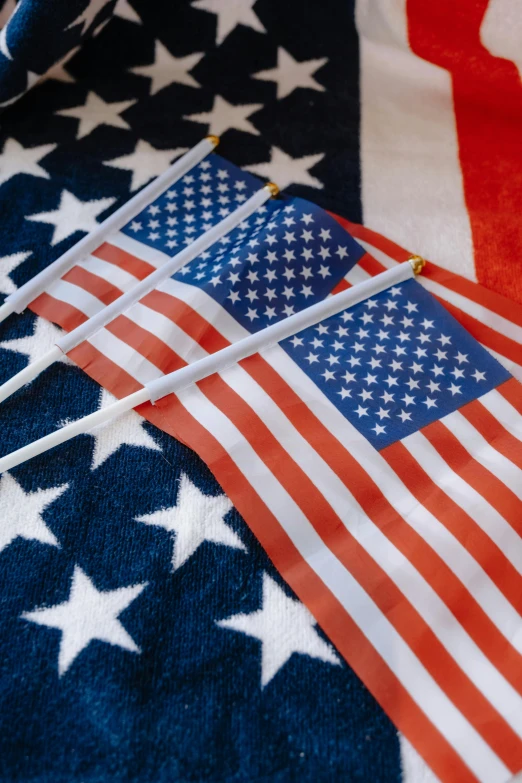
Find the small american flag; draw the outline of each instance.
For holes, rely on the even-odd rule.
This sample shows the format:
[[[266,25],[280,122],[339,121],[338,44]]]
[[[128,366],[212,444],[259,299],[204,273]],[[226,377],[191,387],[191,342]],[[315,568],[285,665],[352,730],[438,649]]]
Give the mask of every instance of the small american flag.
[[[522,505],[522,394],[518,382],[449,315],[418,283],[410,279],[159,402],[158,409],[164,427],[193,448],[206,461],[275,564],[353,668],[442,779],[460,781],[505,781],[522,763],[521,627],[522,541],[519,534]],[[236,322],[222,320],[218,328],[222,340],[231,342],[240,335]],[[190,306],[201,320],[209,308],[208,295],[201,291]],[[186,344],[179,340],[181,359]]]

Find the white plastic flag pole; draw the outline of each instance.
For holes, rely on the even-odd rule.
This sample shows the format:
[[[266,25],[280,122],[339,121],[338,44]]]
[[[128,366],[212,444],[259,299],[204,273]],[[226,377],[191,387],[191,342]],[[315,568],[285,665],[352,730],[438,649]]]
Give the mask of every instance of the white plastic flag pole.
[[[265,202],[279,192],[277,186],[269,182],[252,196],[243,204],[148,276],[134,287],[79,326],[56,341],[55,347],[0,386],[0,403],[24,385],[32,381],[44,370],[130,307],[183,266],[194,259],[243,222]]]
[[[211,135],[203,139],[194,147],[176,161],[162,174],[145,187],[102,222],[96,229],[88,234],[51,264],[10,295],[0,307],[0,323],[13,312],[20,313],[55,280],[63,275],[77,262],[101,245],[106,237],[112,232],[117,231],[140,212],[167,188],[172,185],[204,159],[219,143],[219,137]]]
[[[180,369],[153,381],[140,390],[112,404],[70,424],[26,446],[0,458],[0,473],[7,471],[46,451],[117,417],[139,405],[149,401],[155,402],[168,394],[178,392],[203,379],[220,371],[307,328],[392,286],[411,278],[420,271],[419,261],[412,259],[384,272],[345,291],[323,300],[287,318]]]

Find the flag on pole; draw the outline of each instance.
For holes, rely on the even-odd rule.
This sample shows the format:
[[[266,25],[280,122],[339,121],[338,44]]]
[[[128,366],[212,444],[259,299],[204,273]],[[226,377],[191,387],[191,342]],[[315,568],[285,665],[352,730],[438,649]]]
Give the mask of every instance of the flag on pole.
[[[519,383],[416,282],[409,280],[386,290],[157,403],[157,415],[164,428],[194,449],[205,461],[268,552],[271,559],[343,655],[443,781],[505,781],[522,766],[521,598],[522,594],[522,393]],[[224,344],[238,338],[240,326],[231,318],[222,318],[215,330]],[[193,318],[204,319],[214,305],[202,291],[192,300]],[[179,343],[179,362],[185,362],[194,348],[194,337],[187,333]]]

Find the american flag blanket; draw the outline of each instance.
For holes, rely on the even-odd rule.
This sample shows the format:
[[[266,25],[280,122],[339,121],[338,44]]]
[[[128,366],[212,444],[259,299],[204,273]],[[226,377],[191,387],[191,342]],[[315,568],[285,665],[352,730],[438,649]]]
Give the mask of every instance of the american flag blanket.
[[[520,14],[509,0],[458,3],[374,2],[303,4],[265,0],[182,0],[174,4],[115,0],[6,0],[0,12],[0,192],[2,237],[0,292],[9,297],[208,133],[221,135],[221,146],[48,285],[21,315],[13,315],[0,326],[0,383],[59,343],[64,358],[0,406],[3,454],[319,302],[346,295],[387,269],[396,275],[412,250],[431,259],[418,281],[403,279],[291,336],[175,395],[140,409],[0,477],[1,645],[0,781],[137,782],[174,781],[507,781],[522,768],[520,709],[520,570],[522,315],[518,250]],[[128,292],[257,192],[268,178],[285,190],[193,261],[169,276],[96,332],[72,345],[69,334]]]

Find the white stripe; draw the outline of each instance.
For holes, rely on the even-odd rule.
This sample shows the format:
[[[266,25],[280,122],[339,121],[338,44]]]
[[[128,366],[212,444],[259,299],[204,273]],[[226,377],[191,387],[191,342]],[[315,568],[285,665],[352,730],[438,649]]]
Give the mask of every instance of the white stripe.
[[[426,278],[421,275],[418,279],[427,290],[445,300],[482,323],[493,329],[501,335],[508,337],[517,343],[522,345],[522,328],[511,321],[495,313],[484,306],[479,304],[464,296],[453,291],[430,279]]]
[[[360,133],[361,193],[365,223],[403,246],[414,247],[418,253],[452,269],[459,270],[471,279],[475,277],[471,229],[464,196],[455,119],[451,76],[447,71],[414,55],[409,47],[406,0],[356,0],[356,19],[360,44],[360,93],[361,129]]]
[[[365,240],[357,239],[357,242],[363,246],[367,252],[383,265],[383,266],[387,268],[391,268],[395,266],[399,263],[393,259],[385,253],[374,246],[369,242]]]
[[[89,317],[94,315],[104,308],[104,303],[93,295],[78,286],[63,280],[59,279],[50,286],[46,292],[50,296],[74,307]]]
[[[263,354],[269,363],[294,390],[329,431],[352,455],[375,483],[400,516],[425,539],[465,586],[504,636],[510,641],[521,626],[520,616],[469,553],[447,529],[417,501],[378,452],[335,407],[320,390],[280,347],[276,346]]]
[[[221,373],[221,377],[256,413],[283,448],[307,476],[313,477],[314,484],[344,524],[347,529],[395,584],[421,616],[456,662],[478,689],[495,707],[504,718],[516,724],[518,733],[522,736],[522,698],[490,662],[433,589],[408,560],[388,539],[367,515],[338,477],[294,427],[266,392],[238,365]],[[475,581],[482,578],[481,569],[477,566],[473,575]]]
[[[522,500],[522,471],[512,462],[494,448],[458,410],[442,418],[441,422],[448,428],[470,455],[474,459],[512,491],[518,498]]]
[[[522,442],[522,417],[514,407],[495,389],[480,397],[480,402],[497,420],[509,433]]]
[[[150,362],[139,354],[136,351],[106,329],[102,329],[91,336],[87,342],[92,345],[102,354],[125,371],[143,385],[157,378],[162,376],[162,372]]]
[[[76,265],[91,273],[97,275],[122,291],[126,291],[133,287],[137,282],[137,278],[128,272],[115,265],[94,256],[90,256],[80,262]]]
[[[345,275],[345,280],[351,284],[351,285],[355,285],[368,279],[372,276],[369,274],[358,265],[356,265]]]
[[[486,500],[472,487],[453,471],[424,435],[420,433],[413,433],[402,440],[404,446],[436,485],[444,492],[488,535],[518,572],[522,574],[522,540],[518,534],[491,504]],[[513,618],[513,623],[520,623],[520,619]]]
[[[353,619],[405,688],[448,742],[455,748],[480,781],[503,780],[509,775],[509,771],[450,701],[361,586],[324,545],[304,514],[269,471],[235,426],[194,386],[177,394],[180,401],[190,414],[217,439],[279,522],[302,556]]]
[[[178,326],[165,316],[139,303],[125,313],[125,316],[138,325],[150,332],[172,349],[175,353],[188,363],[199,360],[208,354],[200,345]]]
[[[490,348],[486,346],[482,345],[488,352],[518,380],[522,382],[522,366],[507,358]]]
[[[121,232],[117,232],[107,237],[107,243],[115,246],[138,258],[147,262],[156,268],[160,267],[172,257],[163,252],[137,240]]]
[[[239,324],[228,312],[209,295],[195,286],[170,278],[157,287],[157,290],[170,295],[183,301],[197,312],[209,323],[213,326],[230,342],[235,342],[245,337],[249,336],[250,332]]]

